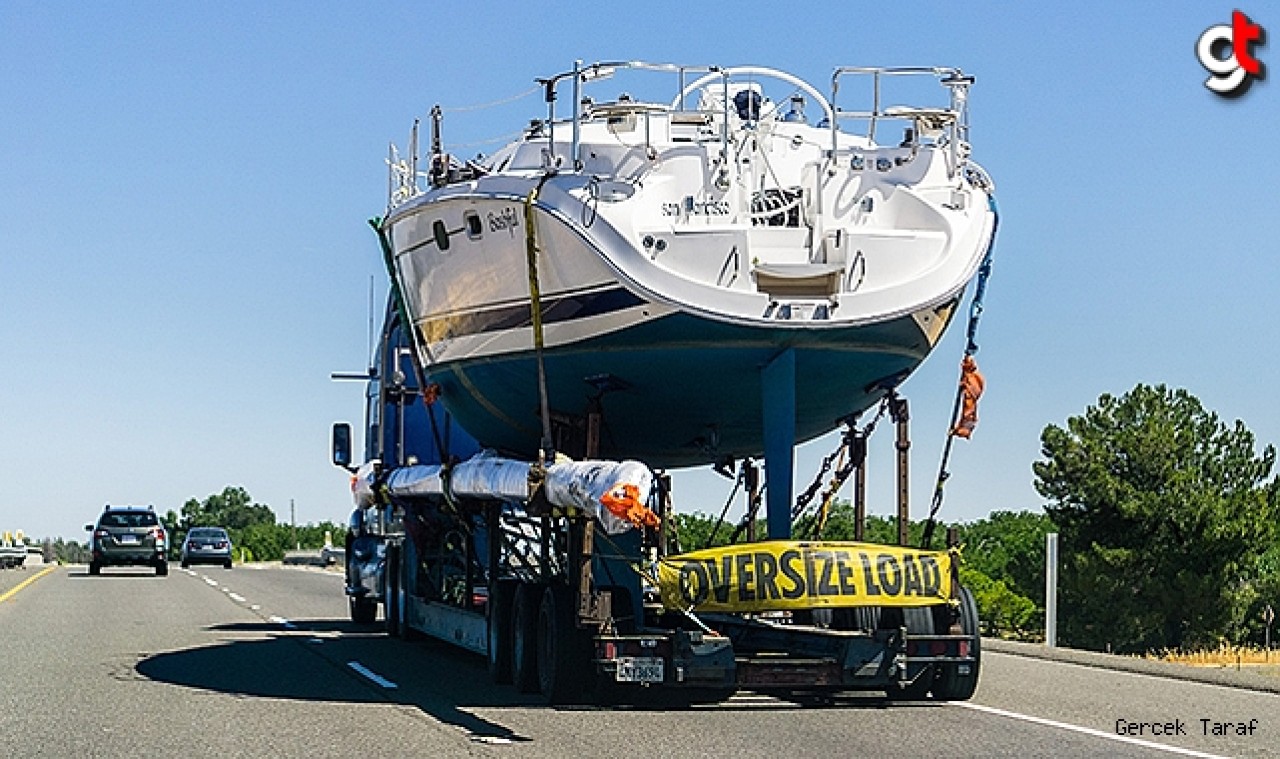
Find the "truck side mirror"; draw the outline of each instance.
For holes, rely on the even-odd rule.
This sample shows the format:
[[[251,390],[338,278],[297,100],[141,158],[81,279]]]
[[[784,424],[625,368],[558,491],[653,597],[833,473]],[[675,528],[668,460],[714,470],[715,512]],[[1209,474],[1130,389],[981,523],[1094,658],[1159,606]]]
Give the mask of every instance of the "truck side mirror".
[[[332,432],[332,464],[350,470],[352,460],[351,447],[351,425],[342,421],[333,425]]]

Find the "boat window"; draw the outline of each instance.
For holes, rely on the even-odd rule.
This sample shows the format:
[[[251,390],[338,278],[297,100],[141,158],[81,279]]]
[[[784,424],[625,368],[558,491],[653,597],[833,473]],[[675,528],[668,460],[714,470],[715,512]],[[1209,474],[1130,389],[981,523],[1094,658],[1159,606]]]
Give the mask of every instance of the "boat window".
[[[440,251],[448,251],[450,243],[449,234],[444,222],[441,220],[436,220],[432,226],[434,240],[437,246]]]
[[[464,216],[468,237],[473,240],[477,240],[481,238],[482,234],[482,225],[481,220],[478,214],[474,212],[467,212]]]

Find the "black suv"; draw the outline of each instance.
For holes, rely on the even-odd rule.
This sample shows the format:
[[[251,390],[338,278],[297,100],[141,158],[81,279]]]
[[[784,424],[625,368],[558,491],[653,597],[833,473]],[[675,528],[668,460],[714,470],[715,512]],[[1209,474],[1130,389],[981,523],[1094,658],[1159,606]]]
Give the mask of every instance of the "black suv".
[[[167,551],[168,547],[167,533],[151,507],[114,507],[107,504],[96,525],[86,525],[86,530],[91,531],[90,547],[92,556],[89,566],[89,574],[98,575],[102,567],[117,565],[145,565],[154,567],[157,576],[168,575]]]

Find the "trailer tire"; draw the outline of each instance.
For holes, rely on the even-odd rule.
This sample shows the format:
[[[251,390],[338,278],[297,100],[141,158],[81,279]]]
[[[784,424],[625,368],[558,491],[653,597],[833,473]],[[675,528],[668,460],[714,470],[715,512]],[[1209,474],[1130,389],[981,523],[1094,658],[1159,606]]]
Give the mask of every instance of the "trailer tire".
[[[488,670],[494,684],[510,684],[513,679],[512,661],[513,657],[513,601],[520,585],[507,581],[496,581],[489,589],[487,608],[487,650]]]
[[[540,599],[543,586],[531,583],[521,583],[516,586],[512,603],[511,665],[513,682],[517,690],[522,693],[534,693],[539,690],[537,624]]]
[[[562,705],[586,700],[591,682],[591,653],[589,649],[589,639],[577,625],[576,610],[572,602],[573,596],[569,588],[559,585],[551,585],[544,591],[539,608],[537,623],[537,670],[539,689],[551,705]]]
[[[399,559],[400,551],[398,546],[389,543],[385,546],[384,563],[384,596],[383,601],[385,630],[389,636],[398,637],[402,636],[400,613],[400,563]]]
[[[349,596],[349,608],[350,618],[352,622],[360,624],[368,624],[372,623],[376,620],[377,610],[377,601],[366,597],[356,596]]]
[[[980,668],[981,642],[979,631],[979,620],[976,603],[971,592],[966,588],[960,587],[958,593],[960,624],[963,634],[973,636],[971,651],[974,661],[965,674],[960,672],[961,663],[940,664],[941,671],[933,693],[935,698],[941,700],[969,700],[976,691]]]

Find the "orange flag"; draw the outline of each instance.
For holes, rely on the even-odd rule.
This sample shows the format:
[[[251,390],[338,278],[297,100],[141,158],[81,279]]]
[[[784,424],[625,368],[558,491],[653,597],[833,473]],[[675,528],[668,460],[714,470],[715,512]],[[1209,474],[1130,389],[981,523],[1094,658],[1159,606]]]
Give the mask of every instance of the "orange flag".
[[[950,432],[953,436],[969,439],[978,421],[977,404],[985,388],[985,379],[979,371],[975,359],[970,355],[966,355],[962,362],[962,372],[960,380],[960,386],[962,393],[962,403],[961,416],[955,428]]]

